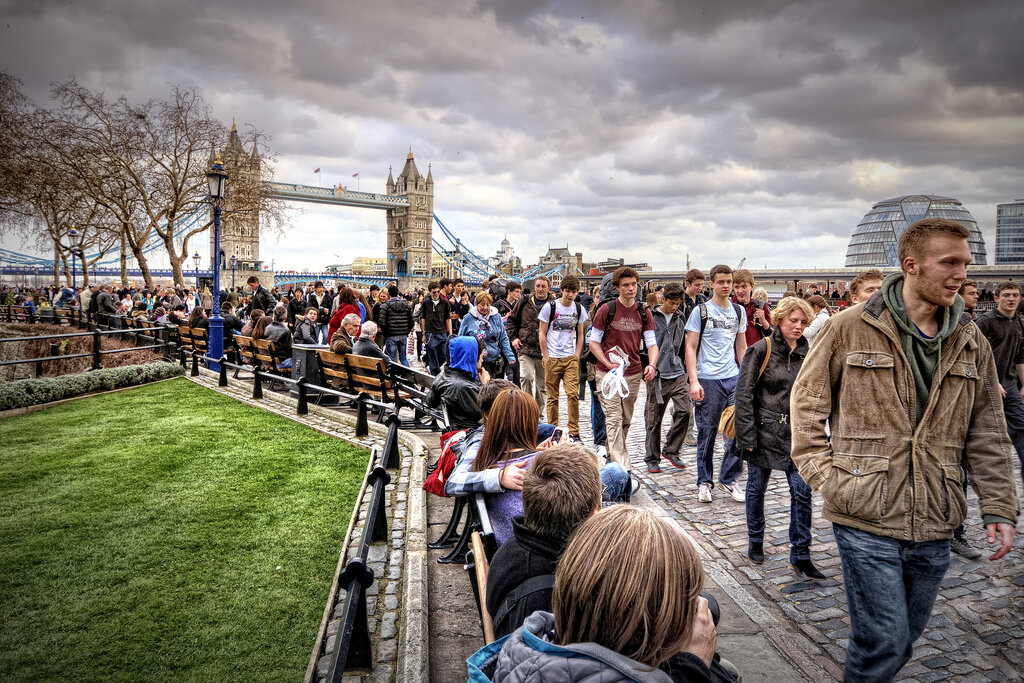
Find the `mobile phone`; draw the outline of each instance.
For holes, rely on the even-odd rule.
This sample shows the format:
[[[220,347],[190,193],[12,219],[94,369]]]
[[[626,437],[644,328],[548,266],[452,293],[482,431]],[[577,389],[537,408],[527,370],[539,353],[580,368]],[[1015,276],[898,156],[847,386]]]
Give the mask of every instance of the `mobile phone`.
[[[564,433],[561,427],[556,427],[551,436],[551,444],[557,444],[561,443]]]

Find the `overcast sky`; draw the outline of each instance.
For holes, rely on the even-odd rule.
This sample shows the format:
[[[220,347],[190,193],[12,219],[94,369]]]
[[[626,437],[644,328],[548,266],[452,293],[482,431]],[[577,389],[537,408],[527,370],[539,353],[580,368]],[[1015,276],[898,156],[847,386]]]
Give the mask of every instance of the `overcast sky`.
[[[619,256],[667,270],[718,263],[798,267],[843,265],[849,234],[875,201],[916,192],[952,196],[964,202],[981,226],[992,263],[996,204],[1024,196],[1024,2],[909,0],[870,2],[592,0],[585,2],[426,0],[387,2],[228,0],[0,1],[0,66],[24,81],[27,94],[43,104],[50,83],[73,75],[89,87],[142,100],[167,95],[169,82],[199,86],[220,118],[270,133],[278,180],[316,185],[313,169],[321,167],[324,186],[339,182],[382,193],[390,165],[399,171],[411,146],[421,173],[433,166],[436,214],[478,254],[493,255],[504,233],[527,264],[536,261],[550,243],[583,252],[587,261]],[[302,205],[283,240],[263,239],[263,258],[280,269],[312,267],[385,253],[385,220],[381,211]]]

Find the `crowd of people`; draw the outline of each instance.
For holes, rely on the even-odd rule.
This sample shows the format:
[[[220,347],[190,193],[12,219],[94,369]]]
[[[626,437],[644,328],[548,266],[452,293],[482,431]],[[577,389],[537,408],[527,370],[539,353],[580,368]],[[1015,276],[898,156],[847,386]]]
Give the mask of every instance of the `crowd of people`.
[[[964,538],[968,482],[974,485],[993,562],[1011,550],[1019,507],[1011,452],[1024,463],[1024,326],[1019,312],[1021,284],[1005,281],[990,293],[965,277],[970,258],[967,230],[954,221],[927,218],[908,227],[898,243],[899,273],[868,270],[827,298],[813,286],[771,300],[749,271],[722,265],[687,272],[683,281],[643,285],[635,269],[621,267],[588,293],[575,276],[562,277],[556,292],[543,275],[526,284],[493,278],[472,294],[461,279],[439,279],[423,290],[400,291],[395,283],[365,292],[350,287],[268,290],[253,276],[242,290],[221,293],[226,340],[235,331],[273,340],[280,349],[293,343],[319,345],[410,366],[410,356],[435,377],[427,403],[446,410],[449,430],[441,437],[452,466],[438,469],[448,496],[483,492],[499,548],[492,565],[486,604],[502,639],[470,659],[474,680],[516,680],[524,667],[565,672],[568,680],[735,680],[736,670],[715,653],[715,634],[701,590],[701,564],[691,545],[665,521],[628,504],[636,490],[629,433],[638,398],[645,395],[643,464],[650,474],[696,467],[695,499],[710,506],[717,496],[744,505],[750,563],[765,562],[765,496],[773,471],[784,475],[790,493],[789,550],[793,572],[809,580],[826,578],[811,560],[812,492],[819,491],[839,550],[851,624],[845,678],[850,681],[890,681],[906,663],[928,620],[953,551],[973,561],[982,554]],[[211,292],[168,288],[153,292],[100,286],[81,291],[41,290],[36,305],[78,306],[96,316],[129,315],[199,327],[208,326]],[[579,405],[589,386],[591,448],[583,443]],[[996,306],[977,316],[978,302],[991,296]],[[682,453],[686,445],[697,447],[692,463]],[[718,438],[723,446],[715,475]]]

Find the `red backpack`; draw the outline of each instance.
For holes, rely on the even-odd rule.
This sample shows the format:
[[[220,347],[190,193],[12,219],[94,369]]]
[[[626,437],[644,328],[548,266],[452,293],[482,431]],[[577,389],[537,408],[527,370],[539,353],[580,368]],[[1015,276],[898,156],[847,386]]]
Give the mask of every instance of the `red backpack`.
[[[456,466],[457,456],[455,446],[461,442],[469,432],[469,430],[458,430],[443,433],[440,440],[442,448],[442,453],[434,470],[426,478],[423,485],[425,491],[441,496],[448,497],[444,490],[446,482]]]

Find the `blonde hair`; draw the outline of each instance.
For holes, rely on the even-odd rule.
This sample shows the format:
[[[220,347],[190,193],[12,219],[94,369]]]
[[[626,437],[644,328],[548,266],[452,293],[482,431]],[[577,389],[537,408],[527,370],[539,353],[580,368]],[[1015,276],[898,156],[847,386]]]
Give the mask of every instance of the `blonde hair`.
[[[752,299],[757,299],[766,302],[768,302],[769,297],[767,291],[763,287],[759,287],[753,291],[751,295]]]
[[[779,303],[775,309],[771,312],[771,323],[777,327],[784,320],[789,317],[792,312],[798,309],[805,315],[807,325],[815,318],[813,310],[807,301],[797,296],[785,296]]]
[[[493,299],[489,293],[485,290],[480,292],[476,295],[475,302],[478,305],[485,303],[489,305],[493,303]]]
[[[697,599],[703,586],[703,570],[695,548],[687,538],[667,521],[647,510],[625,505],[614,505],[600,511],[582,524],[573,535],[557,566],[553,596],[553,609],[555,620],[555,642],[560,645],[593,642],[651,667],[656,667],[682,649],[692,636],[698,605]]]

